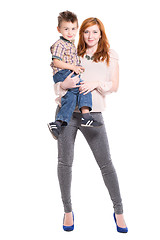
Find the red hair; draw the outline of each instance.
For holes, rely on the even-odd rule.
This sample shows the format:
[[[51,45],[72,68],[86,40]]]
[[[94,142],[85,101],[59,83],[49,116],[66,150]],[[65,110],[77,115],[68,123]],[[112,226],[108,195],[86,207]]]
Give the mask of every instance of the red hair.
[[[85,55],[87,47],[85,42],[84,39],[84,32],[86,29],[87,28],[94,25],[98,25],[99,29],[101,33],[101,37],[98,43],[98,46],[96,51],[93,56],[93,61],[97,62],[101,61],[105,61],[106,60],[108,66],[110,57],[109,54],[110,45],[109,43],[106,35],[104,26],[102,22],[99,19],[95,18],[86,18],[88,19],[84,20],[80,28],[79,35],[79,40],[77,50],[78,55],[82,57]]]

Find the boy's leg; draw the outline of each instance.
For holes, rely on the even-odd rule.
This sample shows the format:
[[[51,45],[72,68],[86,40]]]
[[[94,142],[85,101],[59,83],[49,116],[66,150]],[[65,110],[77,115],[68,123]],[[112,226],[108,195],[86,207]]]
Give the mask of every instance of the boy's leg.
[[[75,109],[77,100],[77,96],[68,90],[68,91],[61,99],[61,107],[56,117],[56,121],[48,124],[49,129],[53,137],[57,140],[59,135],[61,131],[62,126],[67,126],[72,116],[72,114]]]
[[[62,106],[58,116],[55,122],[52,122],[48,124],[48,127],[53,137],[57,140],[60,132],[61,132],[61,126],[63,125],[67,125],[76,106],[77,96],[74,96],[72,90],[69,94],[70,88],[67,93],[63,96],[61,100],[61,104]],[[53,76],[54,83],[63,82],[66,78],[71,72],[71,71],[67,69],[64,69],[60,71]],[[73,77],[76,75],[74,74],[71,76]],[[70,98],[71,95],[71,100]],[[64,102],[67,101],[69,102]],[[77,89],[76,91],[78,91]]]
[[[81,126],[86,127],[98,127],[102,125],[102,123],[101,122],[97,122],[91,115],[90,112],[92,109],[92,95],[90,91],[89,93],[85,95],[82,93],[81,95],[79,92],[78,97],[78,105],[80,112],[81,110],[82,115]]]
[[[66,123],[67,126],[71,118],[72,114],[75,109],[77,100],[77,96],[69,90],[68,91],[61,99],[61,107],[56,117],[56,120],[62,121],[62,122]]]
[[[79,109],[82,113],[86,113],[91,111],[92,109],[92,96],[90,91],[89,93],[85,95],[82,93],[81,95],[78,91],[78,107]],[[82,111],[83,109],[83,112]]]

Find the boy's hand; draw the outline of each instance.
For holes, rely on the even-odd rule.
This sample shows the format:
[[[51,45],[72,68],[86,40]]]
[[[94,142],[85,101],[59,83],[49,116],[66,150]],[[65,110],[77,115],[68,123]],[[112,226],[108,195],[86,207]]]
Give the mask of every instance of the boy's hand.
[[[84,67],[80,66],[74,66],[73,69],[73,71],[77,74],[83,73],[85,69]]]

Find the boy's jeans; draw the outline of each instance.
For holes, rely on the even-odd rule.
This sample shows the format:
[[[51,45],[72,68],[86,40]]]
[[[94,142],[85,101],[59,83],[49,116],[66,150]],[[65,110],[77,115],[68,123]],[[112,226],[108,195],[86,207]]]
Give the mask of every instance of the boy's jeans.
[[[66,123],[66,125],[68,124],[70,120],[75,109],[75,108],[77,104],[80,111],[83,106],[85,106],[89,107],[90,112],[92,109],[92,97],[91,92],[85,95],[79,93],[79,87],[76,88],[68,89],[67,93],[61,98],[61,107],[56,117],[56,120],[60,120]],[[71,72],[70,70],[64,69],[60,71],[53,76],[53,79],[55,83],[59,82],[63,82],[66,78]],[[72,77],[76,76],[76,74],[73,74]],[[79,82],[79,83],[82,82],[81,78]]]

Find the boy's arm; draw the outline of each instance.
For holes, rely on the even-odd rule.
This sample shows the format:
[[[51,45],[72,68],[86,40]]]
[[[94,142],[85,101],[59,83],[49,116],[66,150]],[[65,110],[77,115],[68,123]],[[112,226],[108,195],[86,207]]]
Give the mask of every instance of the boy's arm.
[[[53,58],[53,63],[55,67],[63,69],[68,69],[73,71],[78,74],[84,71],[84,68],[80,66],[73,65],[68,63],[66,63],[60,60],[55,58],[54,60]]]
[[[67,63],[64,62],[60,60],[55,58],[54,60],[53,58],[53,63],[55,67],[63,69],[67,69],[74,70],[73,67],[74,69],[74,65]]]

